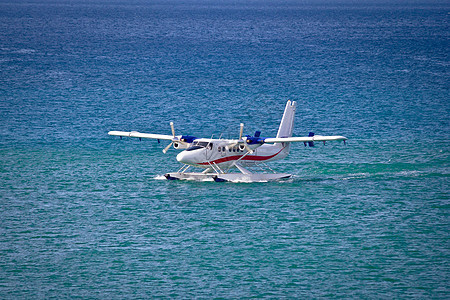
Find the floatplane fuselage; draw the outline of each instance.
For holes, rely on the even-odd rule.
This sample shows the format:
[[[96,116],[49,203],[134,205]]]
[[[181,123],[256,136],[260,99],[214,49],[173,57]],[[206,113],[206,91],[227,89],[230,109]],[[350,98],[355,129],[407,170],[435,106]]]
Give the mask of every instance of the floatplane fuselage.
[[[296,101],[288,101],[277,133],[276,138],[263,138],[257,130],[253,136],[243,136],[243,123],[240,124],[239,139],[218,139],[198,138],[187,135],[175,135],[174,124],[170,123],[172,135],[150,134],[137,132],[109,131],[109,135],[124,137],[146,138],[162,140],[168,140],[172,142],[163,150],[164,154],[172,145],[175,149],[184,150],[178,154],[176,158],[184,166],[177,172],[164,174],[167,179],[184,179],[226,181],[251,181],[249,182],[274,180],[291,177],[288,173],[253,173],[247,168],[273,161],[283,159],[289,154],[291,142],[302,142],[306,145],[313,146],[314,142],[321,141],[345,141],[347,137],[339,136],[318,136],[311,132],[308,137],[292,137],[296,107]],[[187,172],[191,166],[204,169],[203,172]],[[236,168],[240,173],[229,173]]]

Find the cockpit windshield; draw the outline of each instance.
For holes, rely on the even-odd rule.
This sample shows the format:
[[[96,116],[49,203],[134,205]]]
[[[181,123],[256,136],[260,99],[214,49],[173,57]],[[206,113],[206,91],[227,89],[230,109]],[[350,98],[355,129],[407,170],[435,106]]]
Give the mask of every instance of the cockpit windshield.
[[[207,147],[210,143],[208,142],[195,141],[193,144],[193,146]]]
[[[212,143],[208,142],[196,141],[192,144],[192,146],[185,150],[187,151],[191,151],[204,148],[212,149]]]

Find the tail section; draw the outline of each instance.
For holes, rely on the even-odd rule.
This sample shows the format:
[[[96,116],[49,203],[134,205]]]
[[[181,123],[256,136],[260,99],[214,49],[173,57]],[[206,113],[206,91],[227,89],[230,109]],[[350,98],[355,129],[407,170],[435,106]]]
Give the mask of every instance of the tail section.
[[[276,138],[288,137],[292,137],[294,125],[294,120],[296,108],[296,102],[288,100],[286,105],[282,119],[279,127],[278,132]],[[274,144],[282,149],[278,159],[283,159],[289,154],[290,150],[290,143],[276,143]]]
[[[296,101],[292,101],[288,100],[284,112],[276,138],[288,137],[292,137],[293,130],[294,124],[294,120],[296,108]]]

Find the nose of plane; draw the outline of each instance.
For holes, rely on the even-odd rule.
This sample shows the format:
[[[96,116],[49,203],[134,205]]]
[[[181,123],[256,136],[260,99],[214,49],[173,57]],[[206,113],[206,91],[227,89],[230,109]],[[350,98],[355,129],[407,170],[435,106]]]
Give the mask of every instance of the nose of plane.
[[[181,151],[176,157],[177,161],[181,162],[182,163],[191,165],[194,164],[191,153],[187,151]]]

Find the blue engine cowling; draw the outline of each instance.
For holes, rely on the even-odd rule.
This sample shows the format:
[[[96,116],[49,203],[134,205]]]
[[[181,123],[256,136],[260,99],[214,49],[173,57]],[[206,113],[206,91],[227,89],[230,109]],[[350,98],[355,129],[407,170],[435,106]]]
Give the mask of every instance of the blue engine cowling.
[[[256,131],[253,137],[249,135],[246,135],[247,140],[247,144],[264,144],[264,142],[265,138],[261,138],[260,135],[261,135],[261,131]]]

